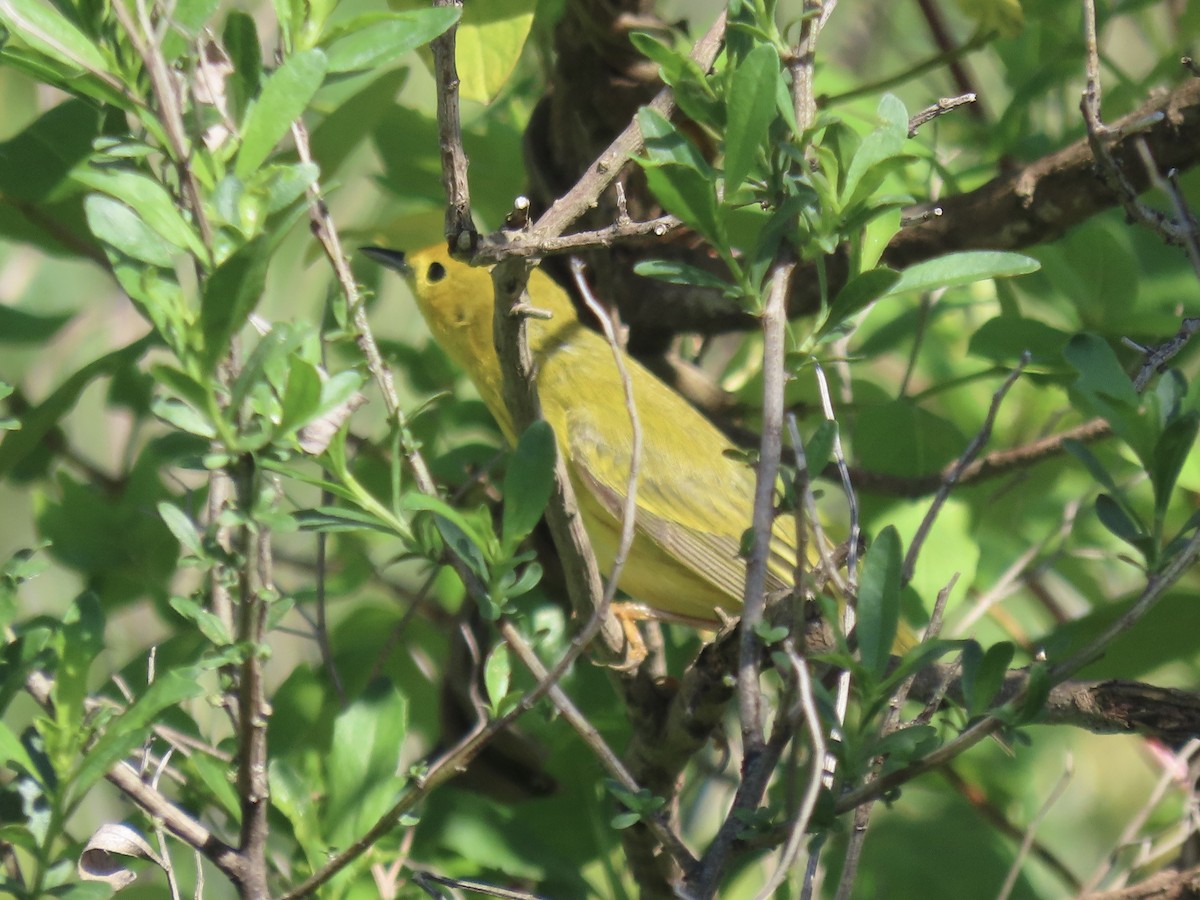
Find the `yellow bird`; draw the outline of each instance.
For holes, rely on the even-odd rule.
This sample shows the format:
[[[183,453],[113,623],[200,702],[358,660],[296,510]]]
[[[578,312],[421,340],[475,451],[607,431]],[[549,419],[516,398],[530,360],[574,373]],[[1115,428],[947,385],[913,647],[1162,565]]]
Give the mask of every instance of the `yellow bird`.
[[[638,484],[635,538],[617,586],[653,611],[701,623],[720,623],[719,611],[736,616],[741,608],[746,565],[739,552],[743,533],[751,525],[755,475],[749,467],[726,454],[735,448],[716,427],[636,360],[625,357],[643,435]],[[581,323],[567,294],[544,272],[534,269],[527,284],[532,306],[551,312],[551,319],[529,318],[528,335],[543,413],[556,434],[602,574],[611,567],[619,542],[621,516],[631,463],[632,429],[621,379],[607,340]],[[501,374],[493,340],[493,284],[488,270],[456,262],[441,245],[410,254],[369,247],[371,257],[405,275],[436,342],[469,376],[510,444],[517,438],[503,398]],[[790,515],[780,515],[775,521],[767,587],[769,592],[791,585],[796,556],[795,523]],[[810,542],[810,557],[818,555]]]

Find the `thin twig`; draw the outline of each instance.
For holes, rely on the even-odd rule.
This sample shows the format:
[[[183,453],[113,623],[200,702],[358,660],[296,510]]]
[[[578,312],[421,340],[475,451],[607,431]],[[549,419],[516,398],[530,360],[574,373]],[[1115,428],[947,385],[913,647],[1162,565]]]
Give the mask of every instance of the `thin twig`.
[[[791,730],[778,717],[770,741],[764,740],[763,707],[760,686],[762,644],[756,628],[762,622],[765,599],[764,593],[774,513],[773,499],[782,446],[785,339],[788,325],[786,299],[797,261],[782,254],[771,267],[769,290],[761,317],[764,332],[762,429],[753,510],[753,537],[744,589],[737,675],[737,691],[743,747],[742,779],[728,814],[699,864],[687,877],[687,889],[698,897],[713,896],[728,863],[739,826],[738,817],[757,808],[770,777],[769,767],[778,759]],[[815,115],[812,78],[817,38],[837,2],[807,2],[796,49],[787,63],[792,77],[792,100],[797,120],[797,141],[811,124]]]
[[[548,696],[557,709],[596,755],[608,773],[626,789],[635,793],[641,789],[616,754],[608,746],[598,731],[578,709],[558,684],[551,671],[547,670],[514,626],[501,620],[501,633],[520,659],[537,679],[537,685],[522,700],[522,704],[531,706],[543,695]],[[643,819],[657,839],[686,872],[696,864],[696,859],[665,821],[658,815]]]
[[[1135,391],[1140,394],[1145,390],[1154,374],[1162,372],[1169,360],[1179,353],[1200,329],[1200,317],[1190,317],[1182,320],[1180,328],[1176,335],[1160,345],[1146,348],[1126,338],[1125,343],[1143,353],[1144,359],[1142,364],[1133,380]]]
[[[190,165],[191,145],[183,120],[183,105],[177,89],[179,83],[173,76],[161,51],[161,35],[156,36],[144,0],[139,0],[135,5],[138,19],[135,23],[127,5],[123,3],[113,4],[111,8],[143,62],[158,106],[158,118],[163,127],[172,161],[184,187],[189,211],[197,224],[203,244],[211,258],[214,236],[201,196],[200,186]],[[208,265],[212,259],[197,260],[197,265]]]
[[[941,98],[935,103],[910,117],[908,127],[908,134],[910,138],[914,137],[922,126],[962,106],[974,104],[978,98],[974,92],[968,92],[955,97]]]
[[[1095,418],[1065,431],[1044,437],[1016,447],[994,451],[979,458],[964,468],[956,480],[959,486],[998,477],[1019,469],[1023,469],[1064,454],[1066,441],[1090,443],[1112,436],[1111,428],[1104,419]],[[956,460],[936,473],[912,477],[885,475],[859,468],[850,469],[852,479],[860,488],[875,493],[914,499],[936,492],[957,464]],[[832,477],[837,473],[833,465],[826,467],[825,476]]]
[[[938,680],[936,687],[929,694],[925,706],[920,713],[912,719],[912,723],[920,725],[929,724],[942,703],[953,679],[962,672],[959,664],[942,667],[943,674]],[[949,596],[959,577],[957,571],[937,595],[930,621],[922,636],[922,642],[932,640],[940,633]],[[913,678],[907,680],[905,684],[906,697],[915,683],[918,673],[914,673]]]
[[[1160,114],[1132,124],[1124,132],[1110,128],[1103,121],[1101,114],[1102,91],[1095,4],[1094,0],[1083,0],[1086,61],[1086,83],[1080,106],[1087,131],[1087,140],[1102,180],[1112,190],[1131,220],[1139,223],[1158,233],[1166,243],[1188,247],[1194,265],[1200,273],[1200,252],[1195,250],[1195,226],[1186,211],[1179,222],[1139,201],[1138,191],[1111,151],[1115,138],[1145,130],[1157,123]],[[1157,167],[1152,161],[1146,162],[1151,153],[1147,147],[1139,150],[1152,185],[1159,177]],[[1137,136],[1135,145],[1145,143]],[[1167,188],[1169,198],[1174,193]]]
[[[630,552],[634,540],[637,510],[637,491],[643,444],[643,431],[637,411],[633,385],[625,360],[625,355],[618,340],[611,317],[594,296],[583,274],[583,263],[573,256],[570,262],[572,275],[580,296],[599,322],[603,333],[611,349],[614,362],[620,377],[631,428],[630,466],[627,478],[626,494],[622,508],[619,544],[610,571],[603,601],[604,608],[610,607],[615,596],[620,575]]]
[[[179,886],[173,864],[171,860],[165,828],[162,820],[155,818],[153,824],[155,835],[158,845],[161,865],[167,879],[172,900],[180,900]],[[163,774],[168,768],[172,752],[170,748],[159,761],[150,782],[151,787],[157,791]]]
[[[1121,834],[1113,844],[1110,852],[1087,880],[1080,890],[1082,895],[1096,890],[1102,882],[1116,866],[1118,852],[1132,844],[1173,783],[1178,783],[1178,770],[1181,766],[1186,772],[1186,763],[1195,757],[1200,748],[1200,740],[1192,739],[1176,755],[1173,761],[1177,765],[1165,765],[1158,780],[1139,810],[1130,818]]]
[[[1174,169],[1165,176],[1161,174],[1145,139],[1139,136],[1135,141],[1134,145],[1145,168],[1150,184],[1164,193],[1171,202],[1175,215],[1175,228],[1173,233],[1179,240],[1186,252],[1195,274],[1200,278],[1200,241],[1197,236],[1197,227],[1195,218],[1188,208],[1176,181],[1177,173]]]
[[[823,96],[818,99],[819,106],[823,109],[862,97],[878,96],[899,85],[907,83],[928,72],[937,70],[953,63],[982,46],[984,42],[980,36],[975,36],[963,44],[935,54],[899,72],[859,86],[836,95]]]
[[[1044,547],[1056,536],[1061,542],[1068,537],[1081,505],[1081,499],[1066,504],[1061,522],[1056,534],[1030,546],[1008,566],[991,587],[973,600],[970,609],[956,618],[955,634],[963,635],[995,605],[1014,593],[1020,588],[1020,581]]]
[[[104,777],[152,818],[160,820],[174,834],[190,846],[200,851],[225,876],[236,883],[240,875],[242,859],[236,848],[227,844],[200,822],[174,804],[158,791],[142,780],[138,770],[124,760],[108,771]],[[52,681],[40,671],[33,671],[25,678],[25,688],[33,699],[52,717],[54,711]]]
[[[994,394],[985,419],[976,435],[958,459],[944,475],[942,484],[912,539],[902,567],[902,582],[911,582],[918,556],[942,507],[957,484],[962,474],[983,448],[989,439],[1002,401],[1032,358],[1030,353],[1025,351],[1012,371]]]
[[[630,158],[642,148],[643,140],[639,127],[635,121],[629,124],[597,158],[575,185],[558,199],[537,221],[526,237],[510,243],[507,239],[502,242],[509,251],[501,254],[507,258],[516,252],[512,244],[538,246],[543,241],[559,237],[575,222],[596,204],[600,196],[619,174]],[[694,46],[691,57],[701,68],[706,69],[712,65],[723,42],[725,25],[725,12],[721,11],[707,32]],[[667,87],[662,89],[646,107],[668,118],[674,109],[673,92]]]
[[[792,819],[787,839],[775,870],[757,895],[756,900],[763,900],[774,895],[783,882],[798,857],[823,784],[822,777],[825,765],[826,749],[823,728],[813,695],[811,678],[807,662],[797,651],[792,641],[788,639],[783,642],[783,649],[792,668],[796,683],[796,701],[800,708],[811,742],[811,763],[812,769],[802,801]]]
[[[316,577],[316,623],[313,631],[325,671],[329,674],[330,680],[340,704],[344,708],[348,702],[346,692],[332,652],[326,619],[326,567],[327,535],[321,531],[317,536]],[[310,204],[310,217],[314,233],[326,251],[327,256],[333,264],[344,290],[346,285],[338,268],[341,264],[348,275],[349,268],[342,252],[336,230],[316,184],[309,188]],[[293,138],[301,163],[313,163],[307,128],[300,119],[292,125]],[[353,294],[344,294],[350,304],[356,304]],[[327,502],[328,493],[322,490],[322,504]],[[355,292],[357,283],[351,279]]]
[[[947,54],[947,69],[957,89],[962,93],[978,93],[975,81],[965,66],[961,53],[956,53],[954,38],[946,23],[940,7],[934,0],[918,0],[918,5],[935,44],[942,53]],[[987,116],[981,107],[972,107],[969,111],[978,123],[986,122]]]
[[[764,333],[762,434],[756,476],[753,519],[754,538],[748,561],[743,597],[738,675],[738,695],[744,754],[747,760],[761,751],[764,740],[763,699],[760,683],[761,641],[757,629],[764,617],[766,584],[773,532],[775,485],[782,448],[785,339],[787,327],[785,298],[795,261],[785,260],[775,264],[771,276],[771,285],[762,317]]]
[[[1021,841],[1025,831],[1009,820],[1003,811],[987,798],[979,787],[970,783],[950,765],[940,768],[939,773],[958,794],[995,829],[1016,841]],[[1067,892],[1074,897],[1079,893],[1081,886],[1079,880],[1063,860],[1041,842],[1035,839],[1030,846],[1030,852],[1059,878]]]
[[[1026,828],[1025,833],[1012,862],[1005,880],[997,895],[997,900],[1008,900],[1015,886],[1025,859],[1034,845],[1038,827],[1054,805],[1060,798],[1074,776],[1074,758],[1068,753],[1063,772]]]
[[[1048,674],[1051,683],[1060,684],[1100,656],[1116,637],[1128,630],[1152,610],[1165,594],[1200,558],[1200,531],[1198,531],[1162,571],[1151,576],[1141,594],[1128,610],[1096,639],[1064,662],[1051,667]],[[836,815],[847,811],[866,801],[880,796],[951,759],[1005,725],[1006,719],[999,715],[988,715],[967,727],[959,736],[926,756],[871,783],[849,791],[839,798],[835,808]],[[1021,687],[1009,702],[1009,708],[1018,706],[1027,695],[1027,685]]]
[[[563,235],[538,236],[536,240],[523,236],[502,243],[491,236],[481,243],[471,262],[478,265],[488,265],[507,258],[538,258],[598,248],[607,248],[620,241],[642,237],[664,238],[682,225],[679,219],[668,213],[645,221],[619,220],[597,229]]]
[[[412,875],[412,882],[420,887],[428,889],[422,882],[428,881],[441,885],[466,891],[470,893],[499,898],[503,900],[543,900],[545,896],[511,888],[505,888],[471,879],[458,879],[439,875],[426,871],[415,871]]]

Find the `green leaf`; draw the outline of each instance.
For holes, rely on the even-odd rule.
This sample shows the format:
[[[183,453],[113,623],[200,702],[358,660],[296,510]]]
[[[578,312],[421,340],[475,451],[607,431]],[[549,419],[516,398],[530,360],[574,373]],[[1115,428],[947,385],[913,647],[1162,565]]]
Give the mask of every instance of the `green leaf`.
[[[204,339],[204,361],[210,370],[228,351],[230,342],[243,325],[261,297],[264,288],[267,268],[270,260],[267,243],[261,236],[241,247],[220,265],[205,282],[201,301],[200,324]]]
[[[822,472],[832,456],[833,449],[838,432],[837,423],[823,418],[805,444],[805,461],[811,478],[815,478]]]
[[[1067,299],[1075,309],[1083,329],[1109,333],[1139,328],[1149,307],[1141,303],[1140,296],[1146,279],[1141,271],[1146,263],[1132,250],[1129,230],[1114,218],[1098,217],[1073,229],[1061,239],[1040,247],[1035,252],[1042,260],[1044,275],[1057,298]]]
[[[252,97],[258,96],[261,90],[262,64],[263,55],[254,19],[246,13],[233,9],[227,16],[222,36],[225,49],[234,67],[234,72],[226,83],[226,91],[230,104],[231,112],[239,121]]]
[[[1197,434],[1200,424],[1200,416],[1193,410],[1186,414],[1173,419],[1162,432],[1155,446],[1149,471],[1154,491],[1156,520],[1161,521],[1164,517],[1177,481],[1184,464],[1195,447]]]
[[[1042,663],[1031,666],[1029,670],[1024,699],[1016,706],[1010,719],[1011,724],[1018,725],[1032,721],[1039,716],[1044,707],[1054,683],[1051,678],[1048,665]]]
[[[984,653],[976,641],[968,641],[963,651],[962,672],[962,685],[968,716],[972,717],[983,715],[999,693],[1015,653],[1015,646],[1009,642],[1001,642],[992,646]]]
[[[1156,417],[1145,414],[1131,379],[1121,366],[1112,348],[1101,338],[1095,335],[1079,334],[1072,337],[1064,349],[1064,358],[1079,374],[1079,378],[1072,386],[1072,392],[1081,405],[1106,420],[1113,430],[1137,455],[1143,466],[1150,470],[1153,464],[1153,449],[1158,439]]]
[[[879,686],[878,695],[885,698],[890,696],[895,687],[915,673],[939,658],[962,648],[962,642],[939,639],[923,641],[902,656],[897,666]]]
[[[166,597],[166,582],[178,567],[179,544],[155,511],[156,504],[167,497],[158,473],[164,461],[148,446],[129,470],[120,491],[114,492],[94,483],[77,481],[64,471],[59,473],[52,494],[41,502],[36,521],[41,534],[53,543],[51,553],[60,563],[79,572],[101,598],[107,610],[136,599]]]
[[[543,419],[531,424],[521,436],[510,462],[504,481],[504,504],[502,518],[502,538],[504,546],[510,552],[533,531],[541,517],[553,489],[556,442],[553,430]]]
[[[327,63],[325,55],[318,49],[312,49],[291,56],[264,81],[261,93],[248,110],[242,132],[242,143],[235,165],[235,175],[243,181],[248,180],[267,159],[276,145],[287,133],[293,121],[300,117],[323,82],[326,73]]]
[[[320,175],[320,168],[312,163],[297,163],[286,165],[269,165],[262,168],[246,186],[247,192],[262,197],[262,211],[264,215],[270,216],[288,207],[304,194],[317,180]]]
[[[18,345],[25,344],[41,344],[48,341],[72,318],[71,314],[55,314],[39,315],[6,305],[0,305],[0,344]]]
[[[78,596],[64,616],[59,636],[59,659],[52,691],[56,732],[47,738],[47,751],[51,757],[56,757],[59,770],[65,769],[63,755],[73,755],[73,749],[82,737],[79,733],[84,717],[84,700],[87,695],[88,677],[92,665],[104,648],[104,634],[105,620],[97,595],[89,591]]]
[[[661,164],[643,168],[650,189],[666,210],[699,233],[715,247],[725,247],[724,227],[718,215],[718,205],[713,181],[698,169],[678,164]]]
[[[730,290],[732,286],[726,281],[707,271],[686,263],[670,260],[651,259],[639,261],[634,267],[634,272],[642,277],[653,278],[673,284],[710,288],[724,292]]]
[[[394,536],[397,532],[390,523],[366,511],[345,507],[324,506],[316,508],[298,510],[293,516],[300,530],[329,533],[371,530]]]
[[[335,719],[331,747],[325,762],[328,791],[326,806],[323,812],[324,833],[335,846],[345,846],[358,837],[392,805],[403,781],[397,774],[397,766],[408,729],[408,704],[404,696],[389,682],[377,679]]]
[[[774,118],[779,85],[782,79],[778,54],[774,46],[765,42],[751,50],[737,67],[733,74],[727,99],[727,130],[725,134],[725,191],[731,196],[742,183],[753,167],[759,149],[768,136],[770,123]]]
[[[1080,376],[1077,386],[1089,394],[1096,394],[1112,400],[1130,410],[1136,409],[1140,402],[1129,375],[1124,370],[1111,346],[1102,338],[1093,334],[1076,334],[1070,338],[1063,350],[1064,356]]]
[[[202,752],[194,752],[188,755],[185,765],[185,770],[191,770],[197,778],[189,781],[190,788],[202,783],[214,803],[233,821],[241,815],[241,805],[235,788],[228,778],[229,772],[228,763],[214,758]],[[273,784],[272,786],[272,804],[276,802]]]
[[[162,500],[156,505],[160,516],[182,547],[194,556],[204,558],[207,554],[203,546],[202,537],[200,530],[188,515],[176,505]]]
[[[484,585],[489,585],[489,560],[484,548],[486,546],[475,529],[470,527],[461,515],[452,518],[436,515],[434,519],[435,526],[448,548],[460,558],[470,572]],[[482,609],[485,619],[494,620],[501,611],[496,604],[491,604],[492,609]]]
[[[297,769],[290,760],[273,757],[268,769],[272,807],[282,813],[289,823],[310,867],[315,872],[325,860],[328,846],[321,832],[318,810],[315,798],[318,792],[314,790],[311,777]]]
[[[885,735],[870,745],[870,756],[884,756],[885,760],[881,774],[885,774],[906,764],[926,755],[939,746],[940,742],[938,730],[932,726],[924,725],[907,725]]]
[[[981,280],[1022,275],[1037,271],[1039,264],[1036,259],[1016,253],[1000,251],[965,251],[945,255],[910,266],[903,271],[899,280],[888,292],[888,297],[911,291],[925,291],[973,283]]]
[[[151,408],[152,414],[164,422],[186,433],[207,439],[214,439],[217,435],[217,429],[210,418],[187,403],[174,398],[159,398],[152,400]]]
[[[648,107],[642,107],[637,114],[637,122],[642,135],[648,159],[642,161],[643,165],[655,166],[672,163],[706,172],[710,170],[707,162],[696,147],[673,123],[656,111]]]
[[[645,32],[634,31],[629,34],[629,40],[637,51],[658,66],[663,82],[674,87],[686,66],[687,54],[662,41],[655,35]]]
[[[1145,550],[1146,532],[1145,527],[1127,507],[1116,500],[1113,495],[1099,494],[1096,499],[1096,513],[1104,527],[1117,537],[1141,550]]]
[[[402,68],[384,72],[360,91],[341,103],[315,126],[309,136],[312,153],[326,179],[333,177],[346,159],[360,148],[364,140],[376,127],[382,118],[394,110],[393,99],[408,78],[409,70]]]
[[[642,818],[640,814],[636,812],[624,812],[613,815],[610,821],[610,826],[615,830],[624,830],[638,823]]]
[[[1096,456],[1085,444],[1073,439],[1065,439],[1062,444],[1064,449],[1082,463],[1095,480],[1110,493],[1117,494],[1120,490],[1110,474]]]
[[[97,47],[97,43],[84,34],[50,5],[33,0],[7,0],[0,4],[0,23],[31,47],[51,58],[77,70],[105,74],[110,71],[107,60]]]
[[[162,39],[162,54],[167,61],[173,63],[196,45],[194,36],[204,33],[210,20],[220,4],[220,0],[178,0],[171,9],[171,28],[167,29]]]
[[[939,471],[957,456],[967,441],[952,421],[941,417],[905,398],[863,408],[855,424],[854,441],[860,464],[869,469],[901,476],[919,476]]]
[[[364,383],[364,375],[351,369],[330,376],[322,383],[321,394],[315,417],[325,416],[351,399]]]
[[[169,602],[172,608],[181,616],[194,624],[204,637],[216,647],[228,647],[234,643],[233,638],[226,625],[219,617],[193,599],[180,596],[172,596]]]
[[[82,167],[73,172],[74,180],[87,187],[124,203],[140,218],[143,223],[178,250],[189,253],[202,261],[208,260],[208,252],[195,230],[184,218],[172,197],[160,183],[146,176],[132,171],[104,170]]]
[[[128,257],[165,269],[172,268],[179,249],[146,224],[133,209],[123,203],[101,194],[92,194],[85,199],[84,206],[89,228],[96,238]]]
[[[892,94],[885,94],[881,99],[876,112],[882,124],[863,139],[851,160],[841,192],[843,209],[848,209],[866,201],[868,195],[877,188],[882,178],[866,179],[869,174],[902,155],[907,136],[908,115],[903,103]]]
[[[882,677],[889,661],[899,624],[902,551],[899,534],[894,527],[888,526],[882,530],[869,547],[864,560],[858,596],[857,636],[863,665],[877,677]]]
[[[93,361],[70,376],[41,403],[20,416],[21,429],[6,436],[0,444],[0,479],[39,447],[45,437],[74,406],[85,389],[96,378],[111,374],[123,368],[134,365],[155,341],[148,336]]]
[[[1068,333],[1037,320],[1007,315],[1001,315],[986,322],[970,336],[969,353],[1003,365],[1011,365],[1017,362],[1023,353],[1030,352],[1030,365],[1026,371],[1060,373],[1065,369],[1063,351],[1070,337]]]
[[[508,80],[519,60],[524,46],[532,27],[537,0],[488,0],[488,3],[467,3],[456,37],[456,59],[463,97],[483,103],[490,103]]]
[[[396,62],[404,55],[429,42],[443,33],[459,19],[460,9],[453,7],[431,8],[397,12],[372,12],[357,16],[335,30],[320,44],[327,54],[328,72],[335,73],[372,70],[384,63]]]
[[[498,644],[488,655],[484,667],[484,682],[487,696],[493,715],[498,715],[501,704],[508,694],[511,682],[512,667],[510,655],[506,644]]]
[[[503,592],[504,596],[510,599],[521,596],[534,588],[541,580],[544,573],[541,565],[535,561],[530,561],[520,572],[519,576],[504,585]]]
[[[401,511],[412,512],[430,512],[436,517],[451,523],[465,535],[471,543],[481,550],[487,543],[485,535],[460,512],[442,499],[417,492],[411,492],[402,496],[399,504]]]
[[[176,669],[160,675],[126,711],[109,722],[103,734],[85,756],[70,785],[71,797],[81,798],[95,782],[142,743],[163,710],[203,694],[205,689],[200,682],[200,669]]]
[[[209,389],[203,384],[178,368],[163,364],[158,364],[151,367],[151,373],[155,382],[176,395],[190,405],[198,409],[203,409],[207,407],[209,399]]]
[[[15,136],[0,144],[0,193],[13,200],[43,201],[67,180],[72,170],[91,155],[93,142],[99,134],[102,120],[94,104],[80,100],[68,100],[53,107]]]
[[[830,305],[828,317],[818,331],[818,336],[824,336],[876,300],[888,294],[900,279],[900,273],[884,266],[860,273],[844,285]]]
[[[293,357],[289,368],[287,384],[282,400],[282,416],[276,432],[282,434],[292,432],[311,421],[317,414],[321,403],[322,383],[321,376],[315,366],[297,357]]]
[[[5,770],[22,772],[35,776],[39,769],[30,756],[26,748],[16,734],[12,732],[4,722],[0,720],[0,762]]]

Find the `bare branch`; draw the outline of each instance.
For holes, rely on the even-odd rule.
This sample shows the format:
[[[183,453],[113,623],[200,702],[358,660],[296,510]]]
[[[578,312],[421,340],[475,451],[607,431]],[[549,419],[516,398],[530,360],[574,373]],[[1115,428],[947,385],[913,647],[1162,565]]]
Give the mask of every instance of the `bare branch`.
[[[472,250],[478,237],[472,219],[468,175],[468,160],[462,144],[459,102],[459,83],[455,56],[457,23],[431,42],[437,85],[437,114],[443,183],[448,201],[444,232],[453,252],[467,253]],[[435,0],[434,6],[462,9],[462,0]]]
[[[977,97],[972,91],[955,97],[939,99],[936,103],[918,112],[910,118],[908,128],[908,137],[913,138],[922,126],[960,107],[975,104]]]

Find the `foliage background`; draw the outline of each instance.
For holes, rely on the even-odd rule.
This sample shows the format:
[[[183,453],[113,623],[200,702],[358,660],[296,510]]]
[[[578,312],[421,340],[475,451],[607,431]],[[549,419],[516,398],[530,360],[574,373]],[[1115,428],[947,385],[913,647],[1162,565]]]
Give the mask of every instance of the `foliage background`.
[[[1012,447],[1083,421],[1087,413],[1065,389],[1074,375],[1061,356],[1062,339],[1081,331],[1101,335],[1132,369],[1139,359],[1120,339],[1155,344],[1175,333],[1182,315],[1197,315],[1196,277],[1182,254],[1114,209],[1029,252],[1042,264],[1037,275],[882,301],[867,314],[852,338],[854,400],[841,421],[855,466],[896,479],[933,472],[959,455],[1020,347],[1044,348],[1002,406],[991,447]],[[32,546],[46,566],[10,600],[6,624],[62,617],[84,589],[94,591],[107,623],[87,681],[92,691],[111,691],[112,672],[144,686],[147,651],[157,645],[159,672],[194,662],[204,641],[168,600],[201,589],[199,575],[179,566],[180,545],[154,509],[163,499],[200,518],[204,478],[179,466],[197,447],[151,415],[151,356],[89,380],[36,448],[6,463],[0,483],[0,558]],[[428,566],[401,555],[394,538],[338,534],[328,593],[330,656],[362,722],[336,724],[338,703],[305,619],[292,608],[269,635],[270,752],[316,793],[374,737],[377,751],[339,815],[325,807],[320,837],[308,842],[295,810],[276,809],[277,853],[292,874],[360,831],[399,789],[391,779],[443,741],[449,622],[463,601],[461,585],[444,569],[421,599]],[[1013,859],[1016,843],[994,826],[994,817],[1028,828],[1066,769],[1071,779],[1038,826],[1038,841],[1083,879],[1107,858],[1161,776],[1163,753],[1146,739],[1033,727],[1009,750],[988,741],[950,764],[953,775],[928,774],[875,814],[856,888],[856,896],[945,897],[994,893]],[[65,174],[90,151],[79,120],[63,122],[56,142],[29,144],[21,135],[65,96],[10,65],[0,67],[0,379],[20,389],[8,412],[18,419],[92,361],[145,335],[148,325],[109,275],[81,217],[83,188]],[[1063,456],[955,491],[913,583],[926,602],[958,571],[948,631],[1028,548],[1038,548],[1007,598],[964,631],[986,647],[1002,640],[1063,655],[1112,621],[1143,580],[1093,513],[1098,484],[1073,456]],[[521,721],[559,791],[509,803],[452,784],[429,795],[414,832],[399,830],[380,843],[376,862],[407,853],[413,864],[445,875],[525,884],[548,896],[619,896],[631,890],[599,765],[561,722],[540,708]],[[344,243],[418,247],[440,240],[443,225],[434,84],[427,65],[411,54],[324,85],[305,113],[322,184]],[[980,88],[981,117],[960,111],[926,127],[908,149],[918,158],[887,186],[917,196],[970,191],[996,174],[1083,136],[1077,105],[1085,72],[1080,5],[1060,0],[1032,0],[1019,31],[992,39],[964,61]],[[412,424],[442,484],[457,488],[466,463],[489,465],[501,441],[469,385],[444,361],[399,282],[356,259],[354,275],[371,293],[370,316],[410,411],[449,385],[455,391]],[[477,217],[483,228],[496,228],[524,188],[521,135],[549,71],[556,3],[503,5],[533,14],[529,40],[490,104],[465,103],[464,126]],[[1126,2],[1102,9],[1105,110],[1113,119],[1184,76],[1175,60],[1194,46],[1200,26],[1197,4]],[[917,4],[863,3],[838,9],[823,36],[818,91],[835,96],[904,69],[934,52]],[[1197,678],[1197,577],[1193,571],[1155,611],[1083,673],[1193,689]],[[329,323],[330,272],[299,215],[275,249],[257,312],[270,322]],[[698,844],[719,824],[732,782],[716,747],[700,759],[682,802],[683,833]],[[82,840],[103,822],[131,816],[118,794],[100,783],[71,816],[41,862],[66,881]],[[753,411],[761,392],[754,337],[740,335],[709,347],[706,368]],[[623,747],[630,728],[601,672],[583,662],[563,682],[614,747]],[[281,530],[276,537],[277,584],[298,608],[313,608],[313,536]],[[908,539],[929,501],[863,490],[863,524],[869,536],[891,523]],[[381,403],[374,396],[352,429],[381,443],[360,453],[357,472],[371,486],[386,485],[388,455]],[[1155,806],[1138,834],[1162,837],[1193,814],[1186,777]],[[912,111],[955,91],[943,66],[890,86]],[[228,748],[229,724],[202,700],[193,700],[169,721]],[[1148,495],[1130,452],[1111,440],[1093,451],[1144,506]],[[213,779],[182,762],[181,795],[223,821]],[[1042,862],[1022,866],[1013,896],[1061,896],[1065,886]],[[1167,519],[1179,528],[1195,508],[1200,460],[1192,450]],[[540,594],[529,608],[550,655],[561,646],[565,614]],[[872,88],[836,111],[862,133],[873,126],[882,89]],[[699,643],[693,630],[665,628],[672,672],[681,672]],[[719,5],[665,4],[661,16],[703,30]],[[942,10],[960,41],[967,41],[991,5]],[[16,735],[39,715],[32,700],[17,696],[5,709],[5,724]],[[765,870],[755,861],[732,874],[725,896],[750,896]],[[279,509],[316,505],[314,492],[294,483],[280,491]],[[372,896],[373,882],[363,869],[338,887],[346,896]],[[271,60],[272,8],[250,7]],[[127,896],[161,896],[162,884],[148,868]],[[357,365],[352,346],[331,348],[330,371]],[[491,48],[521,47],[520,17],[507,40],[492,34]],[[468,487],[467,504],[495,498],[495,484]],[[343,2],[333,23],[376,6]],[[788,399],[811,403],[813,387],[801,380]],[[497,789],[505,774],[486,768],[474,778]],[[1196,197],[1197,175],[1184,172],[1180,193]],[[1194,376],[1195,351],[1184,351],[1179,367]],[[188,854],[177,853],[182,881],[190,883]],[[829,515],[845,515],[830,487]],[[209,894],[226,890],[210,871]]]

